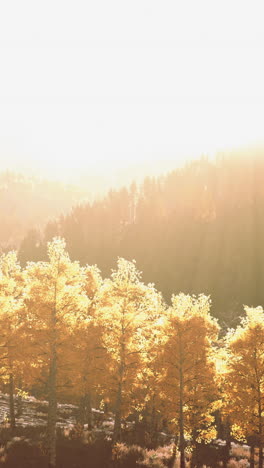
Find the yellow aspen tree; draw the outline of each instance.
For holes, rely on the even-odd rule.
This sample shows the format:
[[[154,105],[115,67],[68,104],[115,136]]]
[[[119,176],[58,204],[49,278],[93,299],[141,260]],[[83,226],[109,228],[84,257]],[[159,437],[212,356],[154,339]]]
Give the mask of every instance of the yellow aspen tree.
[[[96,400],[96,396],[102,394],[103,390],[107,360],[106,351],[102,343],[102,336],[100,328],[96,323],[94,318],[90,317],[82,320],[77,326],[74,333],[69,340],[69,347],[67,350],[68,359],[71,364],[71,368],[66,370],[64,374],[64,379],[70,383],[68,392],[66,388],[66,394],[70,395],[79,403],[80,419],[82,423],[87,423],[90,430],[92,423],[92,403],[100,403]]]
[[[23,325],[23,302],[24,282],[23,273],[17,259],[16,252],[10,252],[1,256],[0,261],[0,326],[1,330],[0,335],[0,343],[1,374],[3,381],[8,384],[9,402],[9,416],[11,429],[15,429],[15,407],[14,403],[15,381],[18,376],[18,372],[22,369],[23,356],[21,352],[21,346],[22,334],[21,330]]]
[[[138,389],[138,402],[137,407],[148,421],[146,428],[148,429],[149,439],[148,444],[154,448],[157,442],[157,436],[158,426],[161,421],[164,409],[163,398],[161,398],[160,390],[161,366],[160,356],[162,347],[163,347],[166,341],[166,336],[164,332],[164,328],[166,311],[161,296],[160,298],[160,305],[157,316],[152,322],[147,331],[148,335],[146,341],[146,353],[143,354],[143,359],[144,363],[141,374],[139,374]]]
[[[71,387],[69,390],[73,397],[80,401],[81,422],[88,423],[88,427],[91,428],[92,422],[92,404],[95,400],[95,395],[100,394],[105,377],[105,370],[107,362],[106,350],[102,341],[102,328],[98,322],[97,316],[100,312],[98,308],[98,295],[103,282],[99,271],[96,266],[86,266],[84,269],[84,279],[83,289],[89,300],[86,312],[83,315],[83,319],[77,322],[73,335],[71,336],[67,350],[68,358],[71,363],[71,367],[68,373],[68,379],[71,383]],[[74,372],[71,371],[73,366]]]
[[[115,419],[113,438],[113,443],[121,439],[121,419],[129,412],[134,396],[135,389],[138,378],[144,365],[143,356],[146,351],[146,329],[151,329],[151,323],[159,305],[159,296],[152,285],[146,285],[141,282],[141,273],[136,269],[135,262],[131,262],[119,257],[117,264],[117,270],[113,271],[110,279],[106,279],[101,289],[99,305],[101,310],[98,319],[103,329],[103,342],[108,354],[106,374],[106,389],[113,404]]]
[[[218,415],[220,419],[222,427],[222,436],[226,442],[224,455],[223,460],[223,467],[226,468],[228,461],[230,457],[231,443],[231,424],[230,411],[232,404],[232,402],[228,400],[227,395],[228,384],[226,379],[227,369],[227,365],[229,358],[230,353],[229,353],[227,344],[226,335],[220,339],[219,339],[216,351],[217,351],[216,359],[217,379],[218,386],[219,390],[220,402]]]
[[[215,368],[211,355],[212,344],[217,338],[219,328],[215,320],[209,315],[210,305],[209,298],[203,295],[197,297],[183,294],[172,295],[172,306],[168,309],[166,323],[163,328],[167,339],[162,351],[161,390],[167,405],[169,418],[174,424],[179,435],[180,467],[185,468],[185,434],[191,435],[194,428],[196,437],[201,436],[204,429],[208,431],[212,422],[210,413],[213,409],[212,405],[216,397],[214,384]]]
[[[31,331],[32,357],[42,368],[43,375],[47,375],[48,403],[47,445],[49,460],[49,467],[54,468],[56,464],[56,426],[57,404],[57,388],[60,381],[60,374],[63,374],[64,367],[70,364],[65,358],[67,354],[66,352],[70,336],[74,333],[74,329],[78,321],[82,320],[89,302],[84,290],[85,274],[78,262],[71,262],[65,248],[65,241],[59,238],[54,238],[52,242],[48,243],[48,262],[29,263],[26,268],[27,290],[26,304],[28,320],[28,326]]]
[[[227,357],[225,377],[225,397],[227,401],[226,410],[232,425],[233,433],[238,437],[241,435],[249,440],[256,438],[259,448],[259,468],[263,467],[264,416],[264,313],[261,306],[255,308],[245,307],[246,317],[242,319],[241,324],[234,330],[230,330],[226,338],[227,350]]]

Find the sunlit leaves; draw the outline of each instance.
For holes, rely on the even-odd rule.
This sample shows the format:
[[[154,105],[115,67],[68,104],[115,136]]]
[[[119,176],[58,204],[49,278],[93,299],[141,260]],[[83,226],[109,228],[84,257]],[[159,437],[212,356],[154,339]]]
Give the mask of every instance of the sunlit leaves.
[[[264,313],[262,307],[253,308],[251,307],[245,307],[246,317],[241,320],[241,325],[235,330],[230,330],[226,338],[226,346],[228,359],[224,376],[224,385],[227,403],[226,408],[233,426],[233,432],[240,433],[240,437],[250,436],[255,434],[263,439],[264,407]]]
[[[217,338],[219,328],[216,322],[209,314],[210,304],[208,297],[201,295],[197,297],[183,294],[172,297],[172,304],[167,313],[167,318],[164,328],[164,333],[167,338],[163,348],[161,364],[161,372],[163,376],[161,381],[167,401],[168,411],[171,418],[175,416],[174,420],[177,427],[182,413],[184,428],[188,433],[191,429],[201,435],[201,430],[205,433],[214,421],[210,415],[213,409],[213,405],[218,396],[215,381],[216,370],[212,352],[212,345]],[[179,398],[182,393],[182,400]]]
[[[128,412],[136,398],[137,387],[142,380],[142,374],[146,365],[146,355],[148,347],[148,340],[151,334],[153,321],[159,312],[161,298],[152,285],[145,285],[140,280],[141,274],[137,271],[135,263],[119,258],[117,264],[117,269],[113,271],[110,279],[106,279],[101,289],[99,302],[100,312],[98,316],[98,321],[103,330],[103,342],[109,356],[105,375],[107,391],[113,403],[116,414],[123,415]]]

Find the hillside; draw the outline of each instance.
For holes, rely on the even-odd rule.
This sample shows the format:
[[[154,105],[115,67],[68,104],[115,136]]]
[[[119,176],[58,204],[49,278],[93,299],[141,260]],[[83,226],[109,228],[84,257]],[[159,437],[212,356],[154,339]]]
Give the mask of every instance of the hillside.
[[[17,173],[7,171],[0,173],[0,217],[1,221],[0,240],[0,248],[4,250],[11,248],[17,247],[29,229],[34,228],[40,229],[51,219],[57,216],[61,213],[66,212],[75,204],[83,199],[87,199],[87,193],[72,186],[66,186],[61,183],[42,180],[33,177],[29,178]]]
[[[223,325],[234,325],[245,304],[256,306],[264,302],[263,284],[264,278],[264,248],[262,240],[264,233],[264,223],[262,215],[264,208],[264,159],[261,152],[249,152],[242,154],[226,154],[219,156],[213,162],[203,158],[158,178],[146,178],[141,186],[132,185],[128,188],[110,191],[106,197],[93,203],[79,204],[67,215],[60,216],[57,221],[47,226],[41,238],[35,233],[29,233],[21,244],[20,255],[22,262],[44,258],[45,242],[55,235],[65,237],[71,258],[80,260],[82,264],[97,264],[104,275],[108,275],[118,256],[136,260],[139,268],[144,272],[143,279],[147,282],[153,282],[169,302],[172,293],[203,293],[211,295],[213,306],[213,314],[221,319]]]
[[[110,459],[109,441],[112,436],[114,421],[112,415],[108,415],[101,411],[93,409],[93,426],[91,430],[88,429],[88,424],[80,425],[78,418],[78,407],[70,404],[58,404],[57,429],[60,436],[58,446],[59,457],[63,459],[63,466],[71,467],[78,461],[78,467],[92,468],[105,466],[134,467],[138,466],[140,462],[135,459],[142,453],[146,456],[142,467],[153,467],[153,458],[159,460],[158,468],[168,466],[171,459],[171,452],[173,439],[169,433],[162,432],[158,434],[161,445],[155,450],[144,450],[138,446],[132,445],[131,450],[125,443],[120,444],[118,458],[115,464],[110,465]],[[43,437],[47,421],[48,402],[28,396],[20,401],[20,413],[16,421],[16,435],[9,432],[7,420],[9,411],[7,395],[0,393],[0,428],[2,439],[0,466],[12,468],[16,467],[18,463],[24,468],[39,466],[46,466],[46,461],[43,455],[43,449],[45,441]],[[231,442],[230,456],[233,467],[238,467],[242,464],[248,465],[250,456],[249,446]],[[211,462],[224,453],[225,441],[219,439],[204,448],[201,452],[203,462]],[[135,439],[135,421],[125,421],[127,441]],[[92,450],[97,451],[96,457]],[[18,408],[18,400],[15,404]],[[80,452],[83,457],[80,459]]]

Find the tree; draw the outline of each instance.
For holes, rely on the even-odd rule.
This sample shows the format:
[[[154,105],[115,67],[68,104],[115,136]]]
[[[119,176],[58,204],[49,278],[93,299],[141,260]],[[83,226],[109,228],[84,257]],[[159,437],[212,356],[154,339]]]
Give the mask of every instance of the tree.
[[[157,312],[159,305],[159,296],[152,285],[144,285],[140,280],[141,273],[136,269],[135,262],[131,262],[119,257],[117,264],[117,270],[113,271],[110,279],[106,279],[102,287],[99,300],[100,314],[98,318],[103,329],[103,341],[108,353],[106,380],[105,384],[114,408],[115,420],[113,442],[120,440],[121,434],[121,419],[129,410],[133,401],[137,379],[144,364],[142,356],[146,351],[147,330],[151,331],[151,321]]]
[[[217,397],[216,388],[214,383],[215,367],[212,357],[212,344],[217,338],[218,326],[215,320],[209,315],[210,303],[209,298],[201,294],[197,297],[182,294],[172,296],[172,306],[168,309],[166,322],[164,326],[164,332],[167,338],[162,350],[162,373],[160,382],[162,394],[167,403],[169,416],[179,434],[180,466],[185,468],[185,435],[193,435],[197,438],[206,436],[211,431],[213,404]]]
[[[66,350],[69,337],[74,333],[74,326],[84,317],[89,301],[84,291],[85,275],[78,262],[71,262],[65,248],[65,242],[59,238],[54,238],[52,242],[48,243],[48,254],[49,262],[29,263],[26,268],[27,288],[27,295],[26,302],[29,330],[31,330],[32,358],[40,366],[48,388],[48,414],[47,437],[47,446],[49,458],[49,467],[54,468],[56,464],[56,427],[57,393],[58,384],[62,385],[66,383],[60,381],[63,369],[71,364],[65,359],[67,355]]]
[[[264,292],[262,285],[264,278],[264,247],[262,240],[264,233],[264,219],[262,215],[264,208],[264,159],[262,153],[258,158],[255,150],[251,150],[246,154],[222,154],[214,161],[204,157],[156,179],[148,178],[137,189],[110,191],[108,195],[92,203],[83,203],[73,208],[70,213],[59,218],[52,228],[48,228],[49,234],[59,232],[67,241],[68,249],[72,258],[77,259],[83,264],[97,264],[104,276],[108,276],[117,255],[130,259],[136,257],[138,266],[144,273],[143,282],[154,282],[158,289],[162,290],[165,300],[169,301],[173,292],[187,291],[196,294],[201,291],[212,296],[212,314],[220,319],[228,327],[237,325],[242,304],[248,303],[255,305],[264,303]],[[42,243],[36,234],[32,233],[26,237],[20,250],[21,263],[26,260],[47,260],[43,255]],[[3,215],[10,204],[3,198],[1,202]],[[4,234],[4,238],[11,234],[9,227]],[[13,229],[17,229],[16,222]]]
[[[259,448],[259,468],[263,467],[264,415],[264,313],[261,306],[255,308],[245,307],[246,317],[242,319],[241,324],[234,330],[230,330],[227,336],[226,341],[228,353],[228,358],[226,363],[225,384],[225,390],[228,412],[234,434],[238,437],[242,435],[250,441],[257,440]]]
[[[8,384],[9,402],[9,416],[11,429],[15,429],[15,408],[14,401],[15,381],[23,368],[23,356],[21,352],[23,336],[22,327],[23,329],[23,304],[24,280],[23,273],[18,262],[16,253],[12,251],[1,256],[0,261],[0,324],[1,332],[0,336],[1,362],[2,373],[1,374],[3,381]]]
[[[92,423],[92,403],[96,393],[99,395],[102,390],[107,362],[106,350],[102,341],[102,328],[97,318],[100,313],[97,302],[98,297],[102,283],[102,279],[99,271],[96,266],[87,266],[83,269],[84,273],[84,281],[83,285],[84,291],[89,300],[87,308],[82,320],[77,323],[75,327],[74,332],[70,337],[66,352],[71,366],[65,370],[65,380],[72,382],[68,394],[76,398],[80,401],[80,419],[82,423],[87,423],[90,430]],[[74,367],[74,372],[71,371]]]
[[[144,363],[141,374],[139,374],[140,379],[140,383],[138,387],[138,407],[141,413],[141,419],[148,436],[148,443],[152,448],[156,448],[158,430],[162,423],[162,417],[164,413],[164,401],[161,395],[160,388],[161,369],[162,369],[161,361],[160,357],[162,348],[167,338],[164,332],[164,326],[166,315],[166,306],[161,300],[157,312],[157,316],[153,319],[150,330],[147,330],[148,335],[146,341],[146,351],[143,355]]]

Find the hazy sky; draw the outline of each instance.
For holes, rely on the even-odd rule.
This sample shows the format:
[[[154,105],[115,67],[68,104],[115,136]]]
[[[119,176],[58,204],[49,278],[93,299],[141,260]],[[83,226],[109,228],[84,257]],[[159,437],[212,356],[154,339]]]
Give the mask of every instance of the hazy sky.
[[[119,0],[53,1],[1,0],[0,5],[0,167],[39,169],[46,175],[50,169],[55,176],[72,173],[78,169],[94,174],[109,174],[120,169],[142,164],[150,169],[164,161],[164,166],[183,162],[185,157],[207,153],[212,153],[221,148],[263,141],[264,103],[264,53],[263,2],[236,0],[172,0]]]

